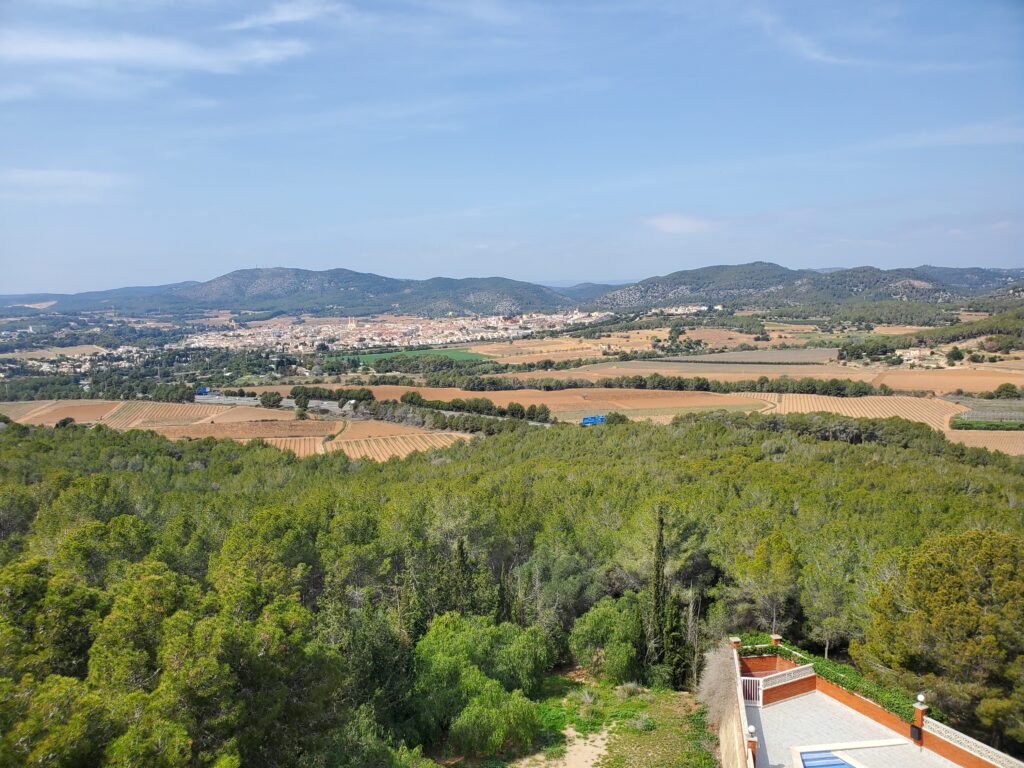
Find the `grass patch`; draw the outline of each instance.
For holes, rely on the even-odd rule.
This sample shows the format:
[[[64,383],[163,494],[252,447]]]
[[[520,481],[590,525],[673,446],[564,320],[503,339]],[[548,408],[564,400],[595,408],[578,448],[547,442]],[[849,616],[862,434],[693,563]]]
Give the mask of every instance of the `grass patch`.
[[[715,768],[718,764],[716,753],[716,737],[707,725],[705,711],[697,706],[689,694],[663,691],[656,693],[644,711],[634,719],[618,723],[612,730],[606,755],[600,762],[601,768],[629,768],[642,765],[651,768]]]
[[[570,728],[583,740],[607,729],[610,733],[607,752],[599,762],[600,768],[634,768],[639,765],[654,768],[716,768],[716,738],[706,723],[704,710],[698,707],[690,694],[631,685],[617,686],[602,682],[584,682],[553,674],[546,677],[537,698],[544,729],[535,751],[525,764],[542,768],[545,761],[561,759],[567,752],[566,731]],[[467,768],[505,768],[523,755],[505,755],[481,760],[459,760],[456,765]]]

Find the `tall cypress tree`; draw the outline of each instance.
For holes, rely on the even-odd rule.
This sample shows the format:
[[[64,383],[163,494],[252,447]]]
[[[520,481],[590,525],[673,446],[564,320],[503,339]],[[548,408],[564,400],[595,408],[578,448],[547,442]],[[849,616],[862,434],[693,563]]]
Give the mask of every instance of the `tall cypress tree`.
[[[512,600],[509,592],[507,583],[508,579],[507,572],[503,564],[498,578],[495,618],[495,623],[499,624],[512,621]]]
[[[677,600],[670,597],[666,606],[664,625],[664,663],[668,670],[669,679],[673,688],[680,689],[685,686],[689,663],[687,644],[681,614]]]
[[[654,555],[654,567],[652,575],[651,590],[653,601],[652,609],[651,634],[654,643],[653,654],[653,663],[661,663],[664,659],[667,585],[664,573],[665,569],[664,528],[663,508],[660,504],[657,508],[657,531]]]

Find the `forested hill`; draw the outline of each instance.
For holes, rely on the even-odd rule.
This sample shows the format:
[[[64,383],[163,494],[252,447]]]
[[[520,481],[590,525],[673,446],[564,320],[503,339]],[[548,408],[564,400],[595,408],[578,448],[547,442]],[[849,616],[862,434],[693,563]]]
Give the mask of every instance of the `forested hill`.
[[[768,306],[856,301],[907,300],[945,301],[992,292],[1012,286],[1024,285],[1024,269],[962,269],[927,267],[886,270],[870,267],[823,271],[811,270],[791,270],[772,263],[758,262],[733,266],[716,266],[676,272],[660,277],[654,277],[609,292],[595,300],[598,306],[613,309],[695,303],[714,303]]]
[[[71,295],[38,294],[26,297],[8,296],[0,298],[5,305],[54,302],[49,311],[80,311],[114,308],[125,311],[188,311],[200,309],[335,312],[342,314],[363,315],[395,312],[428,315],[514,313],[536,311],[551,311],[574,304],[573,300],[546,287],[499,277],[484,278],[409,280],[339,269],[316,271],[288,268],[262,268],[236,271],[205,282],[154,288],[127,289]]]
[[[610,681],[692,687],[702,651],[736,629],[763,628],[818,647],[844,648],[852,639],[865,672],[928,694],[956,725],[1018,750],[1023,695],[1011,662],[1021,654],[1020,607],[1024,482],[1021,461],[952,445],[924,425],[814,417],[718,415],[681,417],[676,424],[534,429],[387,464],[349,462],[341,452],[300,461],[269,447],[206,440],[173,444],[151,433],[0,424],[0,765],[330,767],[431,765],[415,749],[483,755],[536,744],[545,722],[533,698],[547,669],[575,660]],[[905,604],[890,592],[913,582],[922,599]],[[956,659],[979,642],[987,649],[966,669]],[[935,593],[944,595],[941,615],[929,615]]]
[[[926,267],[886,270],[869,267],[823,271],[793,270],[765,262],[707,267],[647,279],[631,285],[615,286],[585,283],[562,290],[500,277],[420,280],[398,279],[344,269],[317,271],[288,268],[242,269],[205,282],[191,282],[165,286],[127,288],[70,295],[42,294],[0,296],[0,307],[49,304],[34,311],[82,311],[108,309],[137,312],[156,311],[186,312],[207,309],[329,313],[362,315],[397,312],[426,315],[461,314],[510,314],[535,311],[552,311],[579,306],[603,309],[645,308],[692,303],[767,306],[855,301],[902,300],[950,301],[1024,285],[1024,270]]]

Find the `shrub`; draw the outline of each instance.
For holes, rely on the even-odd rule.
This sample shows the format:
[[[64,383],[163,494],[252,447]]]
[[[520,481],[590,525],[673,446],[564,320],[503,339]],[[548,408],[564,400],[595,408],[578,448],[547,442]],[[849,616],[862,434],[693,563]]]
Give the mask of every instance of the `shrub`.
[[[283,398],[281,394],[273,391],[269,391],[261,394],[260,393],[259,400],[261,406],[267,408],[277,408],[281,403]]]
[[[628,593],[617,601],[609,597],[603,599],[577,620],[569,639],[570,649],[577,662],[614,683],[623,683],[640,679],[642,671],[638,649],[643,639],[636,595]]]
[[[507,692],[496,681],[488,680],[480,693],[473,697],[452,723],[449,735],[449,747],[462,754],[480,756],[488,756],[512,749],[522,749],[531,745],[541,731],[541,718],[536,704],[530,701],[519,691]]]
[[[1021,397],[1021,392],[1013,383],[1002,383],[995,389],[994,394],[995,398],[1006,399],[1013,399]]]

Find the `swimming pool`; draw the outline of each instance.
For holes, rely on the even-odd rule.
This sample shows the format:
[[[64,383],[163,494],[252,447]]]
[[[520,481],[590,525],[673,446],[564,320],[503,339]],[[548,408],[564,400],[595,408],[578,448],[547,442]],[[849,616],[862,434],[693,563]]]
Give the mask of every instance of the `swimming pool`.
[[[837,757],[832,752],[826,751],[821,751],[817,752],[806,752],[801,754],[801,758],[804,768],[853,768],[849,763]]]

